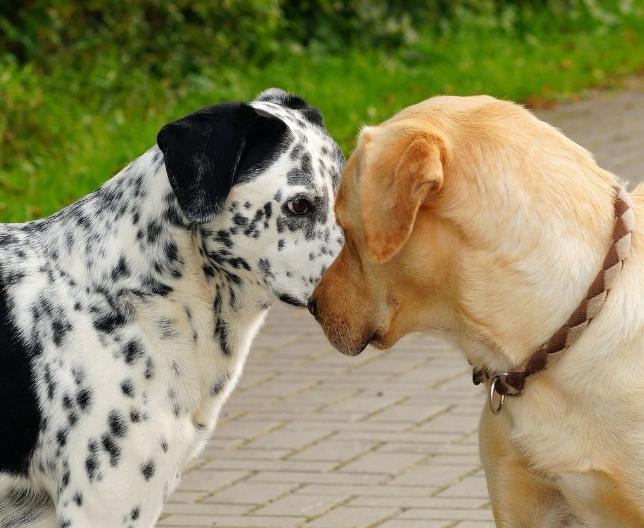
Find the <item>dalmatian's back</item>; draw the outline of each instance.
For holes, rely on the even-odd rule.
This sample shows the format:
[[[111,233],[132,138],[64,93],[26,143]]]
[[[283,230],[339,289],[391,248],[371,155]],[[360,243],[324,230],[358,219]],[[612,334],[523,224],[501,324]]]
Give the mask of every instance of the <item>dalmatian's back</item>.
[[[2,422],[14,433],[0,437],[0,526],[48,527],[59,526],[153,526],[167,496],[176,487],[183,467],[203,446],[214,429],[219,411],[240,375],[252,341],[274,299],[302,306],[342,243],[332,210],[333,194],[344,158],[323,127],[318,112],[299,99],[274,88],[265,92],[252,104],[224,104],[206,109],[164,127],[155,146],[95,192],[52,217],[26,224],[0,225],[0,389]]]

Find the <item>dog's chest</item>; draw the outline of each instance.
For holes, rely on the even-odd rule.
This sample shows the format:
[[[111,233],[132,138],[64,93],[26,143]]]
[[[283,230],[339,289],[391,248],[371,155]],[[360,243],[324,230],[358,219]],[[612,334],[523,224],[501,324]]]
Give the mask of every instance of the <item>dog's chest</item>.
[[[610,528],[638,528],[644,525],[644,509],[640,490],[627,483],[628,477],[622,474],[610,475],[604,471],[590,471],[582,473],[565,473],[558,476],[558,485],[559,489],[572,511],[583,526],[600,526]]]
[[[644,422],[639,405],[621,405],[622,413],[613,412],[619,406],[606,395],[603,400],[596,398],[589,398],[586,404],[578,402],[578,409],[556,410],[545,405],[538,405],[527,394],[524,403],[540,411],[536,420],[520,417],[515,424],[513,437],[519,451],[527,455],[530,466],[543,475],[548,475],[554,487],[560,492],[571,511],[584,526],[631,527],[644,526],[644,478],[640,469],[644,466],[642,454],[644,445],[644,433],[632,425]]]
[[[172,416],[177,418],[178,437],[185,439],[186,449],[185,460],[192,458],[203,448],[214,428],[221,408],[239,379],[253,339],[264,319],[266,310],[242,309],[233,314],[214,314],[208,306],[200,304],[193,296],[192,302],[170,303],[162,301],[146,308],[137,319],[137,325],[146,336],[147,346],[154,350],[154,354],[162,364],[162,370],[155,392],[166,399]],[[228,346],[224,350],[215,332],[217,316],[225,329]]]

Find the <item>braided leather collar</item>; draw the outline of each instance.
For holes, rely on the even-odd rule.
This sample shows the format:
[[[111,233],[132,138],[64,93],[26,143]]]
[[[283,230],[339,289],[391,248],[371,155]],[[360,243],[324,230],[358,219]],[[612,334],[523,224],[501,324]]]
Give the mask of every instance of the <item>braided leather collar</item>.
[[[614,203],[615,219],[612,242],[601,269],[591,285],[585,297],[564,325],[545,343],[536,350],[521,369],[509,372],[491,372],[484,368],[473,368],[473,383],[477,385],[491,379],[489,395],[491,409],[495,414],[500,412],[506,396],[517,396],[522,393],[527,378],[545,369],[578,339],[593,318],[597,316],[605,302],[608,291],[618,273],[622,268],[624,260],[630,251],[631,235],[635,225],[635,218],[631,205],[630,197],[623,186],[616,186]],[[500,398],[497,404],[493,403],[495,392]]]

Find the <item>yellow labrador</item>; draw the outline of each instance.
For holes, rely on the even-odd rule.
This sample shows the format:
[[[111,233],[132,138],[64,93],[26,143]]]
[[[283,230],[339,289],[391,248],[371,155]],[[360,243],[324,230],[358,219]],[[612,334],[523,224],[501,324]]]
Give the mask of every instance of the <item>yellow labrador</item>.
[[[521,107],[486,96],[469,97],[437,97],[407,108],[378,126],[364,128],[345,170],[336,203],[336,213],[347,243],[316,289],[310,307],[334,346],[346,354],[358,354],[369,344],[386,349],[409,332],[440,332],[455,340],[473,365],[492,374],[521,369],[567,320],[586,296],[611,249],[616,223],[615,196],[618,178],[597,166],[588,152]],[[644,242],[641,229],[635,225],[629,254],[616,276],[600,311],[558,359],[526,379],[520,397],[508,398],[498,415],[484,407],[480,427],[480,447],[497,525],[509,528],[548,527],[644,527]],[[644,192],[637,189],[629,199],[635,219],[644,215]]]

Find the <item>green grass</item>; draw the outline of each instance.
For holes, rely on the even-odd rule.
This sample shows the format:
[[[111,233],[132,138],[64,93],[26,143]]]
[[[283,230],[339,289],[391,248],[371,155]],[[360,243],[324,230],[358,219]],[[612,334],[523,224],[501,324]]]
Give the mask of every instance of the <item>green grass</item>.
[[[13,117],[4,125],[22,132],[23,142],[7,140],[3,149],[0,145],[0,222],[22,221],[51,213],[91,191],[154,143],[157,130],[166,122],[203,106],[225,100],[249,99],[266,87],[277,86],[299,93],[322,110],[329,130],[348,155],[360,125],[380,121],[405,106],[440,93],[464,95],[482,93],[524,102],[532,98],[561,99],[575,95],[592,86],[616,84],[624,76],[644,69],[644,17],[634,16],[619,25],[587,28],[581,24],[565,33],[548,27],[548,18],[537,20],[529,33],[505,33],[497,29],[455,32],[448,36],[423,35],[415,46],[394,52],[350,48],[339,54],[285,51],[282,60],[274,60],[265,65],[237,64],[166,83],[146,77],[145,71],[132,68],[126,72],[110,69],[109,56],[98,60],[93,70],[82,74],[63,64],[46,76],[32,72],[11,89],[33,106],[20,119]],[[36,119],[38,125],[31,136],[26,127]],[[3,67],[0,62],[0,97],[2,93]]]

